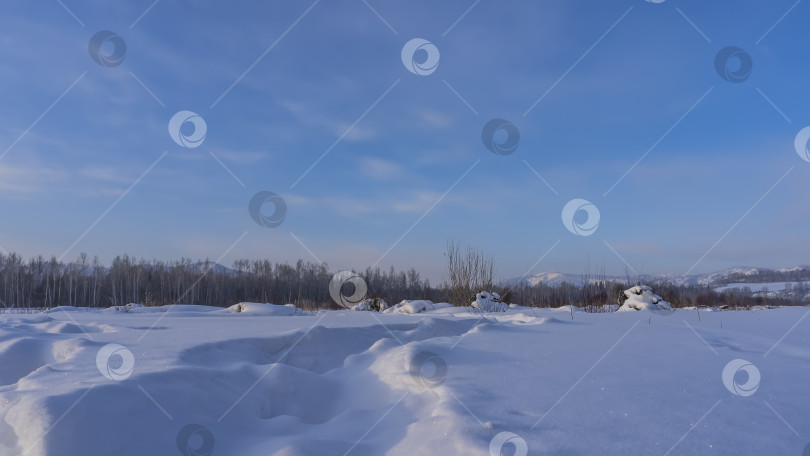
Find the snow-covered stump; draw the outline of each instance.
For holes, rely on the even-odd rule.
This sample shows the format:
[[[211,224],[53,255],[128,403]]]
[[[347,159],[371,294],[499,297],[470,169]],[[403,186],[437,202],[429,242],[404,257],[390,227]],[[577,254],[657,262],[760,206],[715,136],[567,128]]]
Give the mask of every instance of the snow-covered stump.
[[[630,288],[624,291],[625,300],[617,311],[619,312],[648,310],[654,313],[668,315],[673,312],[671,304],[653,292],[649,286],[643,285],[638,285]]]
[[[508,310],[509,305],[500,301],[500,297],[499,293],[483,291],[476,294],[476,299],[471,304],[472,307],[487,312],[504,312]]]

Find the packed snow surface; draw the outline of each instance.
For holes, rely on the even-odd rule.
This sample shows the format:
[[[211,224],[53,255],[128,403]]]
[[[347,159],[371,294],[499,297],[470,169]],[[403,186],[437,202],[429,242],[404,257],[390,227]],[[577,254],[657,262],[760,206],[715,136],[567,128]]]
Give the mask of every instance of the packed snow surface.
[[[305,314],[290,306],[244,303],[226,310],[185,306],[100,311],[72,308],[31,315],[0,314],[0,456],[220,455],[229,456],[374,455],[800,455],[810,440],[809,394],[810,357],[808,308],[797,307],[758,311],[712,312],[679,310],[663,315],[647,312],[586,313],[569,309],[529,309],[515,306],[493,313],[408,301],[396,305],[419,312],[356,312],[349,310]]]

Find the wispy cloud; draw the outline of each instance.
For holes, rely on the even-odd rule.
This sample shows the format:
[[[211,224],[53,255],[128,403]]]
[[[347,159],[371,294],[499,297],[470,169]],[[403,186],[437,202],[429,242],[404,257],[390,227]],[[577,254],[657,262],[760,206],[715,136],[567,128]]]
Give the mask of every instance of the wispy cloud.
[[[0,163],[0,190],[8,196],[23,194],[30,194],[43,192],[67,181],[69,173],[60,169],[34,165],[14,165],[7,163]]]
[[[368,177],[377,180],[388,180],[400,178],[405,175],[405,168],[401,165],[393,161],[375,157],[365,157],[360,160],[360,168],[363,174]]]

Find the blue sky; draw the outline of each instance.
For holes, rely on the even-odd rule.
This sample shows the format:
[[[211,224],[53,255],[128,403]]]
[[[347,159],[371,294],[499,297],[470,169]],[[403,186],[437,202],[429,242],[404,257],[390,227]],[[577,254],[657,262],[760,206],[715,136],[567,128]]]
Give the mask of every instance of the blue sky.
[[[622,275],[629,267],[639,272],[699,273],[737,265],[777,267],[809,263],[810,165],[795,152],[794,137],[810,123],[807,95],[810,91],[809,5],[788,0],[738,2],[669,0],[500,2],[489,1],[231,1],[31,2],[3,1],[0,73],[0,248],[30,256],[97,254],[104,262],[121,253],[148,258],[219,258],[226,265],[238,257],[326,261],[332,270],[377,266],[415,267],[436,282],[444,280],[444,248],[448,239],[470,244],[497,256],[500,277],[518,277],[528,270],[582,272],[587,266]],[[208,135],[198,148],[182,148],[168,134],[169,119],[179,111],[193,111],[205,120]],[[579,197],[599,207],[600,224],[591,236],[569,233],[560,218],[565,203]],[[247,210],[251,197],[262,190],[282,195],[288,207],[283,224],[272,229],[256,224]],[[430,75],[411,74],[400,59],[404,44],[415,37],[430,41],[441,52],[437,69]],[[519,147],[510,155],[495,155],[482,144],[481,129],[494,117],[510,121],[520,132]],[[113,67],[100,66],[89,56],[88,41],[100,30],[111,30],[127,43],[123,64]],[[750,55],[754,66],[744,83],[726,82],[715,69],[715,55],[726,46],[737,46]]]

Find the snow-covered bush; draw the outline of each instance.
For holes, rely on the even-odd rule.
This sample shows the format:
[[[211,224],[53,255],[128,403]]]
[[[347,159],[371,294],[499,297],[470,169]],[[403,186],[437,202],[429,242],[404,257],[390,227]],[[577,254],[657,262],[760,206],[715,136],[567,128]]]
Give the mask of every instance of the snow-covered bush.
[[[649,286],[639,285],[626,289],[623,293],[625,297],[624,301],[618,310],[619,312],[630,311],[636,311],[646,309],[658,312],[669,312],[673,310],[671,304],[653,292]]]
[[[476,294],[476,299],[471,304],[471,306],[486,312],[504,312],[510,307],[505,303],[501,302],[499,293],[483,291]]]
[[[130,312],[134,310],[135,309],[140,309],[146,307],[142,304],[136,303],[128,303],[128,304],[121,306],[114,306],[112,307],[115,311],[120,312]]]
[[[380,298],[370,298],[372,299],[367,299],[352,307],[352,310],[357,311],[374,311],[381,312],[386,310],[389,306],[385,300]]]

